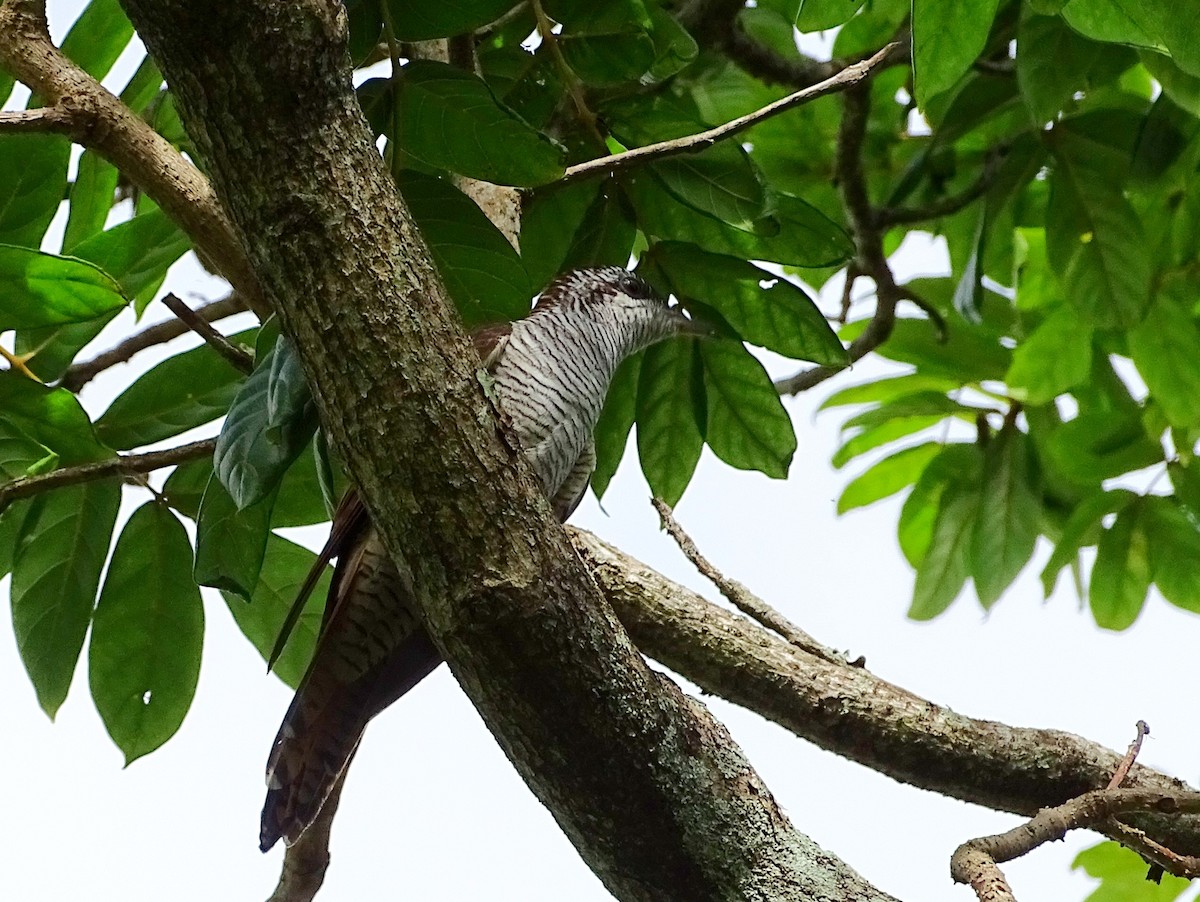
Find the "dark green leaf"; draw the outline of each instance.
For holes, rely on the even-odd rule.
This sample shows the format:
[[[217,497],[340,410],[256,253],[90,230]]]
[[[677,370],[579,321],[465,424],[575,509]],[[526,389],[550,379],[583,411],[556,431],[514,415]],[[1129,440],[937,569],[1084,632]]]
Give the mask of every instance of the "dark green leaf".
[[[63,252],[68,253],[81,242],[103,231],[109,213],[114,203],[119,174],[116,168],[93,151],[85,150],[79,158],[77,174],[70,191],[70,203],[68,219],[62,243]]]
[[[1159,50],[1166,49],[1154,35],[1146,30],[1143,17],[1137,14],[1139,7],[1149,7],[1155,4],[1145,4],[1137,0],[1127,3],[1122,0],[1070,0],[1062,6],[1061,14],[1069,25],[1081,34],[1099,42],[1125,44]]]
[[[1055,548],[1040,576],[1047,599],[1054,589],[1062,568],[1077,561],[1079,550],[1085,546],[1095,544],[1099,538],[1101,523],[1104,517],[1124,509],[1137,496],[1126,490],[1114,490],[1089,496],[1074,509],[1063,527]]]
[[[712,339],[698,343],[704,370],[704,382],[707,410],[705,437],[714,454],[726,463],[740,469],[757,470],[773,478],[786,478],[797,444],[794,428],[767,373],[760,362],[750,354],[740,342]]]
[[[447,182],[414,172],[401,173],[398,182],[408,207],[421,230],[438,270],[468,329],[488,323],[517,319],[528,312],[533,291],[520,256],[475,203]]]
[[[1143,501],[1136,499],[1119,513],[1111,527],[1103,531],[1100,537],[1089,589],[1089,603],[1097,624],[1103,628],[1113,630],[1124,630],[1133,624],[1143,607],[1151,581],[1148,538],[1143,523]]]
[[[1053,311],[1014,351],[1011,366],[1005,378],[1013,398],[1035,405],[1047,403],[1087,379],[1092,369],[1093,327],[1081,319],[1073,307],[1064,305]]]
[[[856,508],[867,506],[901,491],[916,482],[929,463],[942,449],[942,445],[930,442],[904,449],[879,461],[849,483],[840,496],[837,507],[838,513],[842,514]]]
[[[319,430],[317,434],[287,471],[279,487],[270,519],[272,528],[280,528],[310,525],[329,521],[344,488],[344,480],[333,477],[333,463],[326,459],[326,464],[330,467],[329,506],[326,501],[325,490],[321,484],[321,467],[317,459],[315,450],[321,434]]]
[[[606,184],[586,212],[561,264],[561,271],[596,266],[618,265],[623,267],[628,265],[636,235],[636,226],[622,197],[610,184]]]
[[[161,746],[178,730],[191,704],[199,676],[204,628],[204,613],[199,589],[191,578],[192,548],[182,524],[166,506],[152,500],[137,510],[127,522],[116,545],[95,612],[89,650],[89,680],[92,697],[110,736],[125,755],[126,765]]]
[[[1188,286],[1173,280],[1165,284],[1141,323],[1128,333],[1129,350],[1141,376],[1171,425],[1182,430],[1200,426],[1200,334],[1189,310],[1195,298]]]
[[[916,100],[923,109],[929,99],[953,86],[969,69],[984,48],[999,0],[979,0],[965,4],[957,0],[920,0],[913,4],[913,61],[915,72]]]
[[[94,265],[67,257],[62,257],[19,246],[0,245],[0,332],[12,329],[27,329],[93,320],[119,310],[127,304],[119,285],[102,270]]]
[[[1170,499],[1158,496],[1152,496],[1145,499],[1144,527],[1148,541],[1153,579],[1164,597],[1171,603],[1186,610],[1200,613],[1200,571],[1195,564],[1200,558],[1200,525],[1187,511]]]
[[[600,86],[614,86],[639,79],[655,63],[656,53],[654,42],[645,31],[630,33],[576,35],[566,28],[558,40],[567,64],[577,77],[586,84]]]
[[[707,253],[692,245],[663,241],[641,258],[661,268],[672,292],[681,298],[698,300],[718,311],[743,339],[789,357],[835,366],[849,364],[848,354],[813,300],[798,286],[739,259]]]
[[[1083,87],[1088,70],[1103,48],[1101,44],[1083,38],[1066,26],[1059,16],[1026,15],[1022,19],[1017,34],[1017,77],[1023,99],[1035,122],[1040,125],[1053,119],[1077,90]]]
[[[497,102],[487,85],[475,76],[439,62],[415,61],[404,67],[397,100],[400,109],[398,141],[406,153],[426,165],[498,184],[525,186],[543,184],[559,178],[563,171],[562,150]]]
[[[564,269],[564,262],[574,240],[596,198],[600,183],[594,179],[583,182],[537,191],[523,204],[520,237],[522,259],[534,291],[539,291],[556,275]]]
[[[164,484],[161,494],[166,502],[175,510],[194,520],[197,516],[203,495],[213,471],[212,460],[210,456],[179,465],[173,471]]]
[[[120,481],[110,479],[56,489],[44,495],[40,505],[26,518],[14,561],[11,591],[14,631],[19,651],[42,708],[52,719],[65,699],[87,630],[120,499]]]
[[[197,518],[196,555],[193,576],[196,583],[228,591],[248,600],[257,581],[265,550],[276,493],[272,493],[261,501],[240,510],[215,474],[210,479],[201,501]]]
[[[773,219],[779,226],[774,235],[757,234],[727,225],[677,202],[652,174],[636,173],[623,182],[636,211],[639,225],[646,233],[662,239],[693,243],[710,252],[804,267],[825,267],[842,262],[850,256],[852,246],[845,232],[821,212],[798,198],[776,195]]]
[[[1150,258],[1144,253],[1145,239],[1140,219],[1117,185],[1078,156],[1061,155],[1053,177],[1050,203],[1047,213],[1047,251],[1050,264],[1058,274],[1066,297],[1086,319],[1101,327],[1130,327],[1139,321],[1149,300]]]
[[[694,341],[674,340],[654,346],[646,351],[639,375],[637,403],[637,442],[641,466],[653,494],[673,506],[682,495],[693,474],[704,444],[704,422],[706,405],[699,353]]]
[[[236,394],[243,375],[206,343],[170,358],[146,372],[116,398],[96,423],[97,433],[104,442],[113,448],[128,449],[156,442],[209,422],[225,414]],[[249,330],[230,337],[235,342],[252,347],[256,330]]]
[[[267,548],[258,582],[249,603],[225,593],[226,603],[242,631],[265,659],[273,648],[281,627],[301,585],[316,560],[315,553],[271,533],[268,538]],[[303,675],[315,645],[328,588],[331,568],[326,567],[326,573],[311,594],[282,654],[272,669],[289,686],[296,687]]]
[[[61,49],[63,53],[97,81],[102,80],[124,50],[133,35],[133,27],[125,15],[118,0],[91,0],[76,21],[62,42]]]
[[[19,133],[0,134],[0,243],[37,248],[65,193],[71,144],[68,139],[51,134]]]
[[[389,9],[396,39],[406,41],[420,41],[466,34],[499,18],[515,4],[513,0],[462,0],[450,3],[414,3],[407,0],[385,0]],[[368,6],[372,0],[366,0]]]
[[[0,579],[11,571],[27,513],[35,507],[35,499],[26,499],[15,500],[0,510]]]
[[[12,371],[0,371],[0,419],[6,420],[34,440],[59,454],[64,465],[68,465],[103,459],[112,456],[111,450],[98,441],[90,420],[73,394],[65,389],[51,389]]]
[[[232,403],[217,443],[214,459],[216,472],[239,509],[243,510],[261,500],[273,491],[292,462],[301,454],[316,428],[315,413],[310,392],[291,345],[281,336],[274,349],[242,385]]]
[[[651,35],[654,51],[654,61],[649,71],[650,77],[657,81],[663,80],[678,72],[695,59],[698,53],[698,47],[695,40],[679,23],[677,19],[656,3],[651,3],[648,10],[653,26]]]
[[[591,486],[597,498],[602,498],[624,455],[630,431],[635,421],[639,378],[643,355],[638,354],[625,360],[618,368],[611,381],[602,411],[594,432],[597,463],[591,479]]]
[[[29,436],[7,420],[0,418],[0,482],[18,479],[24,476],[52,469],[57,465],[58,455]]]
[[[953,484],[946,488],[941,497],[928,549],[919,565],[914,586],[913,598],[908,615],[913,620],[930,620],[944,612],[959,595],[970,573],[970,546],[978,505],[978,495],[976,489]]]
[[[994,436],[985,451],[983,482],[971,548],[971,570],[979,600],[985,609],[990,608],[1019,573],[1031,557],[1039,533],[1042,512],[1040,482],[1032,450],[1026,436],[1010,426]]]

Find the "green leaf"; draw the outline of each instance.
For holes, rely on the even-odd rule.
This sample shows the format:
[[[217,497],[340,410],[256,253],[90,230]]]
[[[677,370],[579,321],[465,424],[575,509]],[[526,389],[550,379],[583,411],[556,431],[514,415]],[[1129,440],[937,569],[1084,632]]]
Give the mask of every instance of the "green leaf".
[[[843,444],[832,457],[831,462],[834,467],[839,469],[855,458],[876,448],[932,427],[943,421],[944,417],[937,415],[930,416],[915,416],[898,418],[864,430],[854,435]]]
[[[934,528],[942,496],[949,486],[956,485],[977,493],[980,479],[982,455],[977,445],[964,443],[953,443],[943,447],[940,452],[924,469],[902,507],[897,529],[898,540],[903,553],[913,568],[918,568],[927,554],[932,543]]]
[[[904,489],[916,482],[926,467],[943,448],[940,444],[931,442],[904,449],[881,460],[850,482],[843,491],[838,501],[837,510],[839,514],[875,503]]]
[[[514,0],[460,0],[450,3],[414,3],[407,0],[385,0],[389,9],[396,39],[404,41],[421,41],[467,34],[498,19],[514,5]]]
[[[917,570],[912,603],[907,615],[913,620],[930,620],[944,612],[959,595],[970,573],[970,546],[978,504],[978,494],[975,488],[954,484],[947,487],[941,496],[929,546]]]
[[[258,581],[249,604],[227,593],[223,593],[230,611],[242,631],[264,658],[271,652],[285,618],[307,574],[317,559],[315,553],[270,533]],[[319,633],[322,612],[328,590],[331,568],[326,567],[326,573],[316,585],[273,671],[289,686],[296,687],[305,672]]]
[[[766,4],[782,13],[789,7],[795,10],[798,5],[798,12],[795,16],[795,25],[803,33],[822,31],[841,25],[853,17],[863,5],[864,0],[802,0],[798,3],[794,0],[777,0]]]
[[[674,340],[650,347],[645,353],[638,378],[637,415],[637,443],[641,467],[653,494],[673,506],[679,500],[691,479],[704,444],[704,420],[707,408],[699,352],[694,341]]]
[[[62,243],[62,251],[67,254],[82,241],[102,232],[109,213],[114,203],[119,174],[116,168],[93,151],[85,150],[79,158],[77,174],[70,190],[70,202],[68,219]]]
[[[983,291],[981,280],[987,232],[988,218],[985,210],[980,208],[975,215],[975,225],[969,245],[969,252],[962,266],[954,268],[961,270],[961,276],[955,288],[952,301],[954,308],[968,324],[977,325],[982,322],[981,310]]]
[[[521,255],[534,292],[540,290],[556,275],[565,269],[564,261],[596,198],[601,184],[595,179],[537,191],[523,204],[520,237]]]
[[[0,578],[11,572],[19,541],[27,514],[35,507],[36,499],[28,498],[15,500],[0,510]]]
[[[88,74],[98,81],[104,78],[130,41],[134,30],[117,0],[91,0],[75,22],[62,42],[61,51]]]
[[[1064,305],[1053,311],[1014,351],[1011,365],[1005,379],[1013,398],[1034,405],[1046,404],[1061,394],[1087,380],[1091,372],[1093,349],[1093,328],[1083,321],[1072,307]]]
[[[293,461],[301,454],[316,429],[315,409],[295,351],[282,336],[271,352],[241,386],[231,405],[217,443],[214,459],[216,473],[241,511],[270,495]]]
[[[1047,442],[1047,450],[1055,467],[1063,476],[1080,485],[1098,487],[1102,481],[1161,462],[1164,456],[1161,446],[1149,438],[1139,416],[1125,411],[1093,410],[1081,414],[1055,430]]]
[[[1081,37],[1067,26],[1059,16],[1026,15],[1021,19],[1017,36],[1017,77],[1023,99],[1034,121],[1040,125],[1054,118],[1076,91],[1084,86],[1087,73],[1104,46]]]
[[[1141,323],[1128,333],[1129,351],[1153,398],[1161,407],[1171,425],[1182,430],[1200,426],[1200,333],[1188,309],[1195,300],[1187,286],[1172,280],[1165,284]]]
[[[0,417],[0,482],[18,479],[24,476],[52,469],[57,465],[58,455],[45,446],[37,442],[11,423]]]
[[[396,102],[399,106],[398,142],[407,154],[426,165],[498,184],[530,186],[552,182],[563,174],[563,153],[556,145],[500,104],[482,79],[445,64],[430,61],[414,61],[404,67]]]
[[[984,331],[964,327],[950,328],[944,338],[928,319],[897,318],[891,337],[877,351],[880,355],[896,361],[917,366],[923,375],[957,380],[960,384],[991,379],[1002,380],[1011,363],[1011,352]],[[853,340],[869,323],[869,319],[851,323],[841,330],[840,337],[845,341]]]
[[[1188,890],[1190,884],[1188,880],[1167,874],[1160,875],[1157,881],[1147,880],[1147,864],[1136,852],[1126,849],[1115,842],[1104,842],[1081,851],[1071,864],[1074,870],[1082,869],[1090,876],[1101,881],[1100,886],[1089,895],[1084,902],[1171,902]]]
[[[687,31],[680,25],[677,19],[656,3],[651,3],[648,10],[652,25],[651,37],[654,51],[654,61],[647,74],[655,81],[661,81],[677,73],[695,59],[699,51],[697,43]]]
[[[1151,569],[1155,583],[1166,600],[1180,608],[1200,614],[1200,572],[1194,564],[1200,557],[1200,526],[1192,516],[1172,499],[1156,496],[1146,497],[1144,525],[1150,553]]]
[[[846,366],[849,362],[848,354],[814,301],[798,286],[740,259],[707,253],[692,245],[663,241],[655,246],[641,260],[661,269],[672,292],[681,298],[698,300],[718,311],[742,339],[789,357],[835,366]]]
[[[637,232],[635,224],[621,195],[609,184],[605,184],[597,197],[593,200],[572,240],[561,265],[561,271],[590,267],[614,265],[624,267],[628,265]]]
[[[1144,17],[1138,14],[1138,7],[1148,7],[1154,4],[1144,4],[1137,0],[1127,3],[1122,0],[1071,0],[1062,6],[1061,14],[1070,26],[1081,34],[1094,40],[1107,43],[1125,44],[1159,50],[1166,49],[1155,36],[1146,30]]]
[[[1151,581],[1149,544],[1143,523],[1143,499],[1135,499],[1119,513],[1112,526],[1102,532],[1099,541],[1089,589],[1089,603],[1097,624],[1103,628],[1117,631],[1126,629],[1133,624],[1144,605]]]
[[[939,376],[915,373],[906,375],[884,378],[857,385],[849,386],[834,393],[824,400],[818,408],[819,411],[842,406],[891,401],[901,396],[922,393],[929,391],[941,394],[945,394],[960,387],[959,381]]]
[[[95,612],[89,650],[89,680],[92,697],[109,734],[124,754],[126,766],[165,743],[178,730],[192,701],[199,676],[204,628],[204,615],[200,592],[191,578],[192,548],[182,524],[166,506],[153,500],[140,507],[128,520],[116,545]]]
[[[760,362],[750,354],[740,342],[712,339],[698,343],[704,370],[704,383],[707,406],[705,438],[717,457],[735,468],[760,471],[773,478],[786,479],[797,445],[795,431],[769,376]]]
[[[211,457],[205,457],[178,465],[167,479],[163,487],[161,494],[165,501],[175,510],[194,520],[197,516],[203,495],[213,471],[212,461]]]
[[[585,84],[606,87],[640,79],[654,63],[656,56],[655,46],[649,35],[643,31],[609,34],[576,34],[565,28],[559,38],[559,44],[568,67]]]
[[[1068,142],[1061,142],[1059,164],[1054,173],[1047,217],[1047,254],[1067,298],[1085,319],[1101,327],[1131,327],[1140,320],[1149,300],[1150,262],[1144,251],[1146,241],[1139,216],[1120,190],[1120,186],[1068,148]]]
[[[12,329],[27,329],[93,320],[119,310],[127,304],[119,285],[100,268],[82,261],[13,245],[0,245],[0,332]]]
[[[938,391],[924,391],[898,397],[877,407],[862,411],[844,422],[842,426],[843,431],[859,427],[867,428],[889,423],[897,419],[914,416],[955,416],[968,422],[975,422],[977,416],[986,409],[962,404]]]
[[[231,363],[206,343],[198,347],[178,354],[151,368],[116,398],[96,423],[97,433],[106,444],[119,449],[128,449],[157,442],[209,422],[225,414],[232,402],[243,376]],[[256,330],[248,330],[229,337],[233,342],[252,347]]]
[[[651,173],[634,173],[621,182],[637,213],[638,224],[643,231],[660,239],[693,243],[710,252],[804,267],[825,267],[841,263],[852,254],[852,244],[844,231],[820,211],[798,198],[777,194],[772,217],[778,228],[773,235],[757,234],[731,226],[699,213],[675,200]]]
[[[993,436],[985,452],[983,481],[971,547],[971,572],[979,599],[985,610],[993,605],[1030,559],[1039,534],[1042,511],[1040,482],[1032,447],[1026,436],[1011,426]]]
[[[1079,551],[1085,546],[1095,544],[1099,538],[1099,527],[1104,517],[1122,510],[1130,504],[1137,496],[1126,490],[1114,490],[1090,495],[1077,505],[1066,522],[1058,539],[1055,549],[1041,574],[1045,597],[1049,597],[1055,587],[1059,573],[1067,565],[1077,561]]]
[[[627,447],[629,434],[636,417],[637,394],[642,358],[640,353],[627,359],[620,365],[612,378],[594,434],[597,462],[591,478],[591,486],[597,498],[602,498],[615,473]]]
[[[59,454],[64,465],[68,465],[104,459],[112,456],[111,450],[98,441],[90,421],[74,395],[65,389],[51,389],[12,371],[0,371],[0,418],[7,421],[36,441]]]
[[[52,719],[66,697],[85,637],[120,500],[120,483],[115,478],[56,489],[38,499],[41,504],[26,517],[14,560],[11,590],[13,623],[18,649],[41,706]]]
[[[271,521],[271,516],[277,492],[273,492],[258,502],[240,510],[215,474],[210,479],[201,501],[197,518],[196,558],[192,574],[196,583],[228,591],[249,600],[261,568]]]
[[[325,460],[325,465],[330,466],[329,505],[326,501],[326,490],[322,485],[321,465],[318,461],[316,451],[321,434],[319,429],[313,441],[308,443],[304,450],[288,470],[280,484],[270,516],[271,528],[304,526],[328,522],[345,488],[345,481],[340,478],[333,478],[333,461]]]
[[[1000,0],[981,0],[965,3],[954,0],[914,0],[912,12],[912,34],[917,106],[924,108],[929,99],[950,88],[966,73],[983,50]]]
[[[120,95],[121,101],[135,113],[142,114],[151,103],[162,94],[164,80],[153,58],[147,55],[142,60]]]
[[[440,274],[468,329],[488,323],[517,319],[528,312],[533,294],[525,268],[518,253],[475,203],[447,182],[407,170],[397,180],[406,203],[420,229]]]
[[[65,138],[49,134],[23,133],[0,133],[0,243],[37,248],[65,193],[71,142]]]

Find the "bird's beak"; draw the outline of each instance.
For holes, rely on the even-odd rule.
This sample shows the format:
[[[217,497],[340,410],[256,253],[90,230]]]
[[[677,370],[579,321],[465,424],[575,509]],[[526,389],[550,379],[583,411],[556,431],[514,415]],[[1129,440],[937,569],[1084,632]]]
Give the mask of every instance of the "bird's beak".
[[[719,334],[717,329],[713,325],[698,318],[689,311],[685,311],[677,301],[672,301],[668,308],[674,320],[678,334],[691,337],[712,338]]]

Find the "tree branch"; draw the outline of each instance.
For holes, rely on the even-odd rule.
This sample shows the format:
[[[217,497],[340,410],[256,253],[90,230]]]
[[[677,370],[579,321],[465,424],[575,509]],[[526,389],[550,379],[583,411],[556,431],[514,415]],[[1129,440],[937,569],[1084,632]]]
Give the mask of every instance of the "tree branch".
[[[859,667],[822,660],[653,571],[644,564],[583,530],[568,527],[573,543],[636,645],[643,653],[699,686],[704,691],[751,710],[812,743],[909,785],[998,810],[1027,816],[1107,785],[1123,755],[1075,735],[1054,730],[1022,728],[970,718],[908,692]],[[1151,813],[1130,817],[1136,827],[1160,843],[1187,854],[1200,854],[1200,817]],[[1141,765],[1132,766],[1128,779],[1130,787],[1170,794],[1192,791],[1187,784]],[[1120,831],[1100,823],[1099,831],[1120,840]]]
[[[216,439],[206,439],[166,450],[134,454],[120,455],[106,460],[58,469],[47,473],[22,478],[0,485],[0,512],[13,501],[55,488],[116,476],[134,476],[204,457],[213,453],[216,443]]]
[[[882,228],[898,225],[910,225],[953,215],[983,196],[993,184],[1008,149],[1001,146],[989,153],[977,178],[968,186],[960,192],[919,207],[908,208],[896,207],[882,207],[875,210],[873,215],[875,227]]]
[[[63,109],[43,107],[29,110],[5,112],[0,112],[0,133],[49,132],[61,133],[72,124],[72,115]]]
[[[127,338],[108,350],[87,361],[73,365],[66,370],[59,384],[73,392],[77,392],[100,373],[116,365],[127,362],[140,351],[168,342],[188,332],[189,326],[177,318],[157,323]],[[208,323],[216,321],[243,311],[246,307],[240,294],[234,293],[222,299],[211,302],[193,310],[194,315]]]
[[[188,306],[174,294],[168,293],[163,299],[164,304],[189,329],[198,335],[222,357],[243,374],[249,374],[254,368],[254,357],[241,348],[234,345],[214,328],[199,313]]]
[[[243,249],[204,175],[152,128],[51,43],[43,4],[22,0],[3,0],[0,6],[0,65],[31,89],[46,105],[46,112],[31,117],[41,129],[54,131],[102,155],[159,205],[191,239],[198,253],[237,289],[261,316],[265,310],[257,281]]]
[[[595,159],[569,167],[557,184],[567,184],[600,174],[608,174],[680,154],[703,150],[726,138],[730,137],[774,116],[823,96],[847,90],[869,78],[876,70],[889,64],[902,45],[892,42],[865,61],[851,65],[818,84],[799,90],[760,109],[703,132],[628,150],[621,153]]]

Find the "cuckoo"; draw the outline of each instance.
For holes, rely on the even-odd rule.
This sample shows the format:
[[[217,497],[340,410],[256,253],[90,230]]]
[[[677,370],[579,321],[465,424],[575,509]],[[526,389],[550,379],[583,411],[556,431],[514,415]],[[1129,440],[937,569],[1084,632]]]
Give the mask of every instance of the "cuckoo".
[[[329,561],[337,558],[315,654],[276,736],[267,767],[268,791],[261,822],[261,848],[266,852],[282,837],[289,846],[315,818],[338,777],[346,767],[369,720],[427,676],[442,661],[356,492],[350,489],[335,512],[331,534],[293,609],[294,616]],[[559,520],[566,520],[580,502],[595,466],[594,431],[615,369],[631,354],[674,335],[699,331],[677,306],[671,306],[641,279],[619,266],[567,272],[547,287],[528,316],[515,322],[484,327],[472,339],[523,452]],[[277,653],[295,617],[290,617],[276,648]]]

